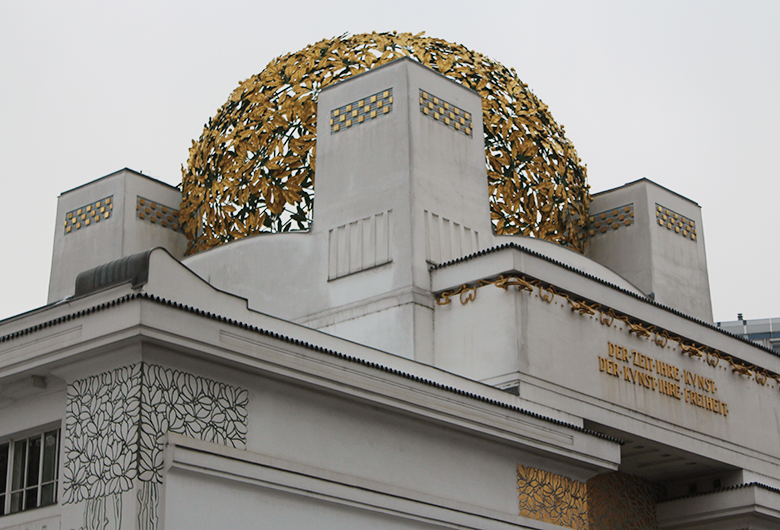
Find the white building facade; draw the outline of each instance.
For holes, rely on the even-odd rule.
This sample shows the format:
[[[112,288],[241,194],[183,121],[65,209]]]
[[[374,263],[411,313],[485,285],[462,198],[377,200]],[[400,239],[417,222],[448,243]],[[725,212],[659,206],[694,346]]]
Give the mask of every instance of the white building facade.
[[[478,136],[454,129],[422,112],[421,97],[432,95],[474,118],[473,130],[481,130],[481,100],[477,94],[410,60],[401,59],[323,90],[318,99],[317,194],[313,226],[308,232],[253,236],[187,257],[178,217],[178,190],[126,169],[62,194],[59,203],[48,305],[0,323],[0,529],[159,529],[249,526],[268,528],[375,528],[770,529],[780,525],[780,359],[774,351],[713,326],[700,206],[646,179],[594,196],[587,256],[537,238],[495,236],[489,215],[483,144]],[[327,121],[332,109],[380,93],[392,110],[348,130],[335,131]]]

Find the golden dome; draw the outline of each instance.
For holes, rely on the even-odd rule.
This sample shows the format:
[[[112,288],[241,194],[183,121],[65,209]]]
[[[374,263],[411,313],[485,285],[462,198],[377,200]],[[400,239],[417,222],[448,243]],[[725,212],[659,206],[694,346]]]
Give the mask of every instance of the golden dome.
[[[585,170],[575,150],[544,105],[518,78],[515,71],[460,45],[433,38],[405,33],[371,33],[323,40],[300,51],[276,58],[261,72],[242,82],[208,123],[198,141],[193,141],[187,166],[183,169],[181,223],[190,242],[188,253],[196,252],[256,233],[307,230],[311,223],[314,196],[317,96],[322,88],[401,57],[409,57],[482,95],[485,147],[492,222],[498,234],[519,234],[548,239],[584,252],[586,242],[585,227],[590,199]]]

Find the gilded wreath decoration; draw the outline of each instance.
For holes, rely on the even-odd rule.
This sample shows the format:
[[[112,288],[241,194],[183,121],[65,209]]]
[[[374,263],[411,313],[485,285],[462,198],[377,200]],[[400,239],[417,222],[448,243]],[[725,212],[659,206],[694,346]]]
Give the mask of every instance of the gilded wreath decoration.
[[[497,234],[528,235],[557,242],[583,252],[587,241],[585,230],[590,199],[585,170],[574,148],[542,102],[518,78],[515,71],[458,44],[424,36],[393,32],[342,36],[318,42],[298,52],[274,59],[264,70],[241,83],[205,127],[201,136],[191,147],[187,166],[183,168],[181,222],[189,242],[189,254],[257,233],[307,230],[311,224],[314,200],[317,96],[322,88],[401,57],[409,57],[476,91],[482,96],[485,145],[491,216]]]

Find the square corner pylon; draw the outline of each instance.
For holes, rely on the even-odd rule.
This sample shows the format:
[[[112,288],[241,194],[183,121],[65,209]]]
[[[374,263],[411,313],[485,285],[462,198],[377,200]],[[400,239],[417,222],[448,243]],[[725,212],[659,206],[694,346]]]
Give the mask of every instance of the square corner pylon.
[[[76,277],[80,273],[121,258],[156,247],[163,247],[179,260],[186,250],[186,240],[178,218],[182,194],[177,188],[132,170],[126,168],[60,194],[58,199],[52,261],[48,297],[48,303],[56,302],[74,294]]]
[[[660,303],[707,322],[712,322],[712,310],[701,211],[697,203],[645,178],[594,195],[590,207],[588,257],[613,270]]]
[[[477,93],[410,59],[402,58],[324,89],[318,99],[317,175],[314,232],[329,232],[331,238],[348,238],[349,228],[364,224],[373,232],[364,236],[389,246],[372,252],[393,263],[395,288],[414,286],[429,290],[428,264],[448,261],[479,250],[485,246],[492,234],[485,160],[481,98]],[[350,272],[350,262],[365,261],[365,256],[351,256],[357,249],[347,243],[330,242],[332,251],[351,255],[331,257],[331,279],[340,275],[339,270]]]

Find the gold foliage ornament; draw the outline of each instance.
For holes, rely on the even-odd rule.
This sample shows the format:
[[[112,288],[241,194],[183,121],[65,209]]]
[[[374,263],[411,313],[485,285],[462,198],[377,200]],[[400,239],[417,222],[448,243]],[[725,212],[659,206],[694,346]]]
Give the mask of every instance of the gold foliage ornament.
[[[528,466],[518,465],[518,486],[520,514],[522,516],[576,530],[588,530],[587,484],[567,477]]]
[[[317,96],[323,88],[401,57],[408,57],[481,94],[491,217],[497,234],[521,234],[552,240],[583,252],[586,244],[585,226],[590,198],[586,181],[586,171],[573,147],[541,101],[518,78],[515,71],[465,47],[419,34],[393,32],[342,36],[318,42],[298,52],[274,59],[264,70],[241,83],[205,127],[201,136],[191,147],[187,167],[183,169],[181,222],[189,241],[189,254],[257,233],[307,230],[311,225],[314,194]]]

